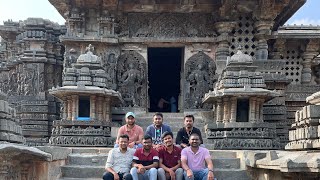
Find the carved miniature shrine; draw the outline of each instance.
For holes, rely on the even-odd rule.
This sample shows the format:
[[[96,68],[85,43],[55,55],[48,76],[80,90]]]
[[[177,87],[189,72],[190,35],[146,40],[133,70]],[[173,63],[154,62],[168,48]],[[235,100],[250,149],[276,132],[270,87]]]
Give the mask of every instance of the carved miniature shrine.
[[[86,49],[86,53],[79,56],[76,62],[71,64],[71,67],[66,69],[62,84],[63,86],[50,89],[49,92],[63,101],[63,106],[62,119],[53,122],[53,126],[52,135],[49,141],[50,145],[71,146],[113,146],[114,142],[111,137],[111,105],[123,103],[120,93],[110,89],[110,85],[106,83],[108,79],[110,79],[109,75],[103,70],[102,65],[101,58],[93,54],[95,48],[90,44]]]
[[[276,139],[276,129],[274,124],[266,123],[263,120],[263,106],[264,102],[278,96],[278,93],[266,89],[266,85],[263,77],[260,72],[256,72],[257,66],[253,66],[253,59],[250,55],[245,54],[240,50],[227,60],[226,68],[222,72],[215,86],[214,90],[206,94],[203,103],[214,103],[214,123],[208,123],[206,128],[207,138],[211,140],[215,149],[276,149],[280,148],[280,143],[279,139]]]

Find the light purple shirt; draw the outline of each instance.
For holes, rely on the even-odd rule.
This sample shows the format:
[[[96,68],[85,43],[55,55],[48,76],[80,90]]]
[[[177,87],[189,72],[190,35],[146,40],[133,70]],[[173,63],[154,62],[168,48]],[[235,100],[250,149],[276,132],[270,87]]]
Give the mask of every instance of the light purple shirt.
[[[210,158],[211,160],[211,157],[209,153],[208,149],[201,147],[200,146],[198,150],[195,154],[191,149],[191,147],[186,147],[188,148],[184,148],[181,153],[181,160],[187,160],[188,167],[193,171],[196,170],[196,171],[201,170],[206,168],[205,165],[205,159]]]

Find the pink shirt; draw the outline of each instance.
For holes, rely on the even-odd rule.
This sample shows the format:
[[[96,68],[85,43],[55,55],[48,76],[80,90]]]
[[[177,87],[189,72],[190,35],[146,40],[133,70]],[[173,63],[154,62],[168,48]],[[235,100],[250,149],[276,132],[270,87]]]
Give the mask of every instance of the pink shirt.
[[[206,168],[205,165],[205,159],[209,158],[211,159],[210,153],[209,153],[208,149],[201,147],[200,146],[198,150],[195,154],[191,149],[191,147],[186,147],[188,148],[184,148],[181,153],[181,160],[187,160],[187,164],[190,169],[194,171],[194,170],[198,171]]]
[[[118,134],[116,142],[118,145],[118,139],[120,135],[127,134],[129,137],[129,143],[133,142],[134,141],[140,141],[139,136],[142,137],[143,137],[144,133],[142,128],[140,126],[136,125],[133,125],[135,126],[131,129],[129,129],[128,130],[127,125],[123,125],[125,126],[121,126],[118,132]]]

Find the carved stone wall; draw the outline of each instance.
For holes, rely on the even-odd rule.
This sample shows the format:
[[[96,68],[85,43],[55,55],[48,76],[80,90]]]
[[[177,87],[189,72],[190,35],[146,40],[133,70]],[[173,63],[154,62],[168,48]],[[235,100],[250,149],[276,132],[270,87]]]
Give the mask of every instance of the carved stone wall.
[[[64,33],[65,29],[58,25],[49,21],[38,18],[30,18],[21,23],[16,23],[11,21],[5,22],[3,26],[0,26],[0,34],[4,40],[5,48],[2,52],[5,52],[1,62],[3,63],[0,69],[0,76],[1,80],[0,89],[8,93],[8,101],[16,105],[18,118],[21,118],[22,130],[23,134],[26,138],[26,143],[30,145],[41,145],[47,143],[50,132],[52,122],[59,114],[59,103],[56,102],[55,99],[47,95],[47,90],[54,86],[61,86],[62,65],[64,49],[60,43],[59,36]]]
[[[147,108],[147,72],[146,61],[142,55],[137,52],[133,51],[128,51],[122,53],[119,58],[117,65],[117,78],[118,90],[121,94],[125,102],[124,107],[138,107]]]
[[[19,125],[20,120],[16,117],[16,110],[9,105],[6,95],[4,94],[0,91],[0,137],[0,141],[3,141],[17,143],[25,143],[25,139],[22,135],[22,129],[20,123]]]
[[[216,66],[214,61],[207,55],[203,52],[198,52],[192,56],[187,60],[185,64],[185,68],[184,73],[185,71],[184,98],[184,109],[210,109],[210,106],[208,104],[204,105],[202,103],[202,99],[206,93],[210,90],[213,90],[213,85],[216,81],[215,70],[216,72]]]
[[[190,14],[176,13],[162,13],[164,14],[157,13],[153,14],[149,13],[129,13],[127,17],[129,34],[129,37],[138,37],[142,38],[146,37],[153,38],[168,38],[191,37],[213,37],[216,35],[213,26],[214,18],[211,14],[195,13]]]

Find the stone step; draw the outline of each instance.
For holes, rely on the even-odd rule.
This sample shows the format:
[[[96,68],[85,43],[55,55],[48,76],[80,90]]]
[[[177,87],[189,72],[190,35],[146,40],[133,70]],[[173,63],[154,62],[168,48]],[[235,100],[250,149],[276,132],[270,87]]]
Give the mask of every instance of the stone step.
[[[83,166],[64,166],[61,168],[63,177],[64,180],[72,178],[80,178],[84,179],[95,178],[101,178],[103,174],[105,171],[104,166],[85,166],[81,165]],[[247,174],[248,173],[244,170],[236,169],[226,169],[214,168],[214,173],[216,178],[220,180],[236,180],[234,179],[241,180],[248,180],[250,179]]]
[[[96,155],[92,154],[72,154],[68,156],[68,165],[66,166],[77,166],[81,165],[86,166],[104,166],[107,160],[107,154],[100,154]],[[231,169],[229,168],[235,169],[239,169],[240,167],[240,159],[236,158],[229,158],[221,157],[217,157],[218,153],[211,153],[212,157],[214,157],[213,159],[214,167],[218,168]],[[230,154],[229,157],[231,156]]]
[[[107,160],[108,154],[100,154],[96,155],[92,154],[72,154],[68,156],[68,165],[79,165],[96,166],[104,166]]]
[[[214,175],[217,180],[251,180],[250,176],[248,175],[246,170],[232,169],[221,169],[215,168],[214,171]]]
[[[230,158],[215,158],[212,160],[213,162],[214,167],[221,169],[240,169],[240,159],[238,158],[236,159],[232,158],[228,159]]]
[[[88,147],[89,148],[83,147],[84,148],[78,147],[74,147],[76,148],[72,148],[72,153],[76,154],[83,153],[99,154],[101,153],[104,154],[108,154],[108,152],[113,148],[108,147],[108,148]]]
[[[230,159],[235,158],[233,159],[237,158],[237,152],[228,150],[209,150],[210,154],[213,158],[223,158]]]
[[[104,166],[94,166],[76,165],[67,165],[61,167],[62,177],[65,178],[102,178],[102,176],[105,171],[105,170]]]

